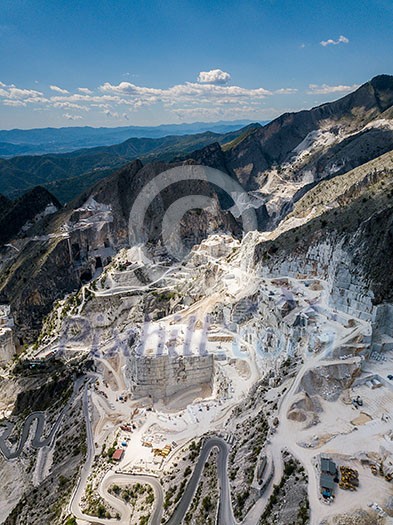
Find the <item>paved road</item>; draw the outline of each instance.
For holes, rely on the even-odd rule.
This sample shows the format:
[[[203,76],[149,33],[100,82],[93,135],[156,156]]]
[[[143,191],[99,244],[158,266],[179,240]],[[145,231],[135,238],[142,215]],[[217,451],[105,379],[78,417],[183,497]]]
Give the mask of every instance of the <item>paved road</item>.
[[[85,384],[83,399],[83,412],[86,426],[87,444],[87,453],[85,463],[83,467],[76,487],[72,495],[69,505],[69,510],[75,517],[79,519],[93,522],[92,516],[85,515],[80,509],[79,504],[84,492],[87,479],[90,473],[94,458],[95,446],[89,410],[88,389],[90,381]],[[102,524],[119,523],[117,520],[107,520],[96,518],[94,518],[94,522]]]
[[[43,433],[45,425],[45,412],[32,412],[25,420],[22,427],[21,433],[17,447],[13,451],[9,446],[8,439],[12,432],[15,425],[10,422],[6,422],[6,427],[0,436],[0,451],[7,460],[11,460],[19,457],[23,450],[30,433],[32,425],[36,422],[35,434],[34,435],[31,443],[34,448],[40,448],[52,445],[55,436],[59,428],[65,413],[69,408],[71,400],[65,406],[61,412],[47,437],[43,437]],[[74,388],[74,394],[79,389],[82,379],[76,381]]]
[[[102,519],[84,514],[80,509],[79,504],[85,489],[87,479],[89,475],[93,463],[95,450],[94,439],[90,417],[89,408],[88,392],[89,382],[85,386],[83,398],[83,412],[86,424],[87,442],[87,453],[86,460],[81,472],[75,491],[73,492],[69,506],[69,511],[77,518],[92,523],[104,525],[125,525],[130,523],[131,511],[131,507],[107,492],[109,488],[112,484],[123,484],[132,482],[149,483],[153,488],[155,497],[154,501],[153,510],[149,521],[149,525],[160,525],[163,506],[163,491],[159,482],[156,478],[149,476],[145,476],[111,473],[104,478],[100,485],[99,490],[100,495],[122,516],[121,521],[114,519]]]
[[[228,447],[225,441],[219,438],[210,438],[205,441],[196,466],[183,495],[171,518],[167,521],[166,525],[181,525],[194,496],[203,470],[210,453],[214,448],[218,448],[218,476],[220,484],[220,498],[218,518],[218,525],[235,525],[236,523],[233,515],[227,471],[228,451]]]
[[[204,443],[196,466],[183,495],[171,518],[167,521],[166,525],[181,525],[195,494],[206,462],[212,450],[218,447],[218,476],[220,484],[220,500],[218,516],[218,525],[237,525],[233,515],[227,471],[228,447],[225,441],[219,438],[209,438]],[[160,525],[163,511],[163,491],[158,479],[151,476],[134,475],[121,473],[114,474],[110,473],[103,480],[99,488],[100,495],[122,516],[121,521],[95,518],[85,515],[80,511],[78,503],[83,492],[85,481],[79,485],[73,496],[73,503],[70,508],[71,512],[78,518],[93,523],[99,523],[103,525],[130,524],[130,507],[117,498],[107,492],[112,484],[124,484],[132,482],[147,483],[153,487],[155,498],[153,508],[148,525]],[[87,472],[90,468],[86,462]]]
[[[109,487],[114,484],[126,484],[135,483],[148,484],[152,486],[154,493],[154,502],[152,511],[150,516],[149,525],[160,525],[162,516],[164,496],[162,487],[158,479],[152,476],[142,475],[135,475],[119,473],[114,474],[112,473],[105,477],[99,489],[100,495],[120,513],[122,517],[121,524],[129,523],[130,517],[130,506],[126,504],[119,499],[108,493]]]

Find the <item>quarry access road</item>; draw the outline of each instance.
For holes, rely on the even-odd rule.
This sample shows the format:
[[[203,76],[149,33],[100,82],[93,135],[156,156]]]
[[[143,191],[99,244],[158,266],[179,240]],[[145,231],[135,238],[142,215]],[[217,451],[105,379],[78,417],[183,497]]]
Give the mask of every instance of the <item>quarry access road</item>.
[[[187,485],[184,493],[179,503],[171,517],[166,523],[166,525],[181,525],[194,496],[197,488],[206,462],[211,452],[214,448],[218,448],[218,463],[217,467],[220,486],[220,496],[218,516],[218,525],[236,525],[232,508],[229,483],[227,472],[227,466],[229,449],[225,441],[217,437],[213,437],[207,439],[203,445],[199,458],[192,475]]]
[[[110,473],[106,475],[100,484],[98,491],[101,497],[109,503],[113,509],[121,515],[121,521],[114,519],[104,519],[84,514],[80,509],[79,504],[83,495],[88,477],[90,473],[94,458],[95,448],[93,431],[90,418],[88,392],[89,383],[93,380],[89,380],[85,386],[83,397],[83,413],[85,418],[87,439],[87,454],[85,463],[82,469],[78,483],[72,495],[69,505],[69,512],[79,519],[89,523],[104,525],[125,525],[130,523],[131,515],[131,507],[112,495],[107,491],[112,484],[124,484],[132,482],[146,483],[152,486],[154,493],[154,502],[149,525],[160,525],[163,507],[163,491],[159,482],[156,478],[149,476],[136,475],[116,473]]]
[[[64,407],[60,413],[56,421],[47,437],[43,438],[46,416],[45,412],[41,411],[31,413],[24,421],[21,431],[18,445],[15,450],[12,451],[7,443],[9,437],[14,429],[15,425],[10,422],[5,423],[6,427],[0,436],[0,451],[7,460],[17,459],[23,451],[30,434],[32,425],[36,422],[35,433],[31,441],[32,447],[38,449],[44,447],[51,446],[65,414],[70,406],[70,400]],[[82,382],[85,379],[81,378],[74,383],[74,396],[79,389]]]
[[[80,509],[79,504],[84,492],[87,480],[90,473],[94,458],[95,449],[93,432],[90,417],[89,411],[88,388],[91,381],[90,379],[85,385],[83,397],[83,412],[86,426],[87,446],[87,453],[85,463],[83,467],[76,487],[71,497],[69,505],[69,512],[74,515],[78,519],[93,523],[98,523],[104,525],[112,525],[119,524],[119,520],[102,519],[84,514]]]
[[[115,286],[108,289],[98,290],[94,290],[94,294],[98,297],[113,296],[126,293],[138,291],[146,291],[150,289],[164,279],[168,277],[170,273],[177,271],[180,267],[180,265],[176,265],[166,269],[162,275],[156,279],[146,284],[141,282],[140,285],[135,284],[127,286],[124,285],[120,286]],[[138,268],[148,268],[142,265]],[[136,270],[134,268],[133,272]]]
[[[131,507],[108,492],[109,487],[114,484],[121,485],[126,485],[132,483],[148,484],[153,488],[154,494],[154,498],[153,507],[150,514],[149,525],[160,525],[162,516],[164,497],[162,487],[158,479],[152,476],[144,475],[136,475],[121,473],[110,473],[106,476],[105,476],[99,487],[99,494],[104,499],[122,516],[121,523],[129,523],[131,516]],[[109,523],[109,520],[102,520],[106,523]]]
[[[310,523],[316,525],[331,512],[330,507],[321,502],[319,496],[319,480],[317,476],[317,471],[314,466],[315,462],[314,456],[323,452],[327,446],[330,451],[332,445],[320,446],[318,450],[300,447],[297,442],[301,437],[301,433],[287,417],[288,412],[300,387],[302,380],[307,372],[315,368],[327,366],[360,363],[360,357],[356,356],[346,359],[329,359],[329,355],[323,353],[310,356],[305,362],[285,394],[280,397],[278,405],[278,417],[280,424],[275,433],[271,437],[271,442],[266,449],[271,457],[275,467],[274,474],[268,489],[262,497],[258,499],[245,518],[243,525],[253,525],[258,517],[262,514],[271,495],[274,485],[279,483],[282,478],[284,467],[282,453],[283,449],[288,451],[305,467],[308,477],[308,494],[311,510]],[[359,321],[359,325],[347,334],[343,334],[336,343],[335,347],[351,342],[360,334],[363,323]]]

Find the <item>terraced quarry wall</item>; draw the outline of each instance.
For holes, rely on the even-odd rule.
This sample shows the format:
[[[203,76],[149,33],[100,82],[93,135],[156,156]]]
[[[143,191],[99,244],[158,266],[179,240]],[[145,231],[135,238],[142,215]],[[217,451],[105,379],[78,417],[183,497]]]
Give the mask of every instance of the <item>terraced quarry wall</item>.
[[[167,400],[172,396],[182,393],[190,389],[212,384],[214,373],[214,361],[212,355],[200,356],[175,357],[164,355],[151,357],[131,355],[128,360],[126,374],[130,387],[131,391],[136,398],[140,398],[150,396],[154,401]]]

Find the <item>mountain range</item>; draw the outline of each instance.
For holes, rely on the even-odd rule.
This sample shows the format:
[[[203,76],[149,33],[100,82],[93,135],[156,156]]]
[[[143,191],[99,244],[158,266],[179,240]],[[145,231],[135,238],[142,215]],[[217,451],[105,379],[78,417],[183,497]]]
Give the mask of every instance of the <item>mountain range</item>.
[[[56,197],[51,198],[41,190],[42,205],[40,210],[33,206],[36,194],[28,192],[23,201],[24,217],[29,227],[1,235],[14,247],[3,246],[1,264],[1,290],[4,300],[10,302],[16,313],[17,327],[22,340],[33,337],[54,300],[79,287],[83,276],[93,275],[96,263],[93,254],[103,243],[116,252],[128,242],[127,231],[129,214],[135,198],[147,182],[166,169],[186,163],[202,164],[220,169],[238,181],[259,202],[256,207],[259,229],[266,232],[268,242],[275,245],[263,244],[255,252],[270,255],[282,245],[269,239],[270,231],[282,234],[284,250],[298,250],[296,239],[326,234],[326,225],[349,235],[367,235],[367,228],[362,226],[372,216],[374,221],[380,221],[378,214],[387,215],[383,220],[389,222],[391,210],[390,174],[393,145],[393,76],[382,75],[373,79],[342,99],[307,111],[285,114],[265,126],[250,126],[233,134],[158,139],[160,145],[152,139],[133,139],[118,146],[83,151],[67,157],[68,166],[82,161],[91,168],[96,155],[117,158],[113,165],[133,156],[157,157],[170,162],[148,162],[134,161],[87,189],[79,183],[81,176],[74,178],[76,191],[85,190],[62,209]],[[222,195],[209,185],[198,185],[194,188],[180,184],[163,191],[153,202],[147,227],[153,242],[159,239],[161,218],[165,210],[180,198],[196,191],[212,197],[222,204]],[[216,229],[239,235],[242,227],[223,209],[215,217],[193,216],[185,220],[183,231],[186,237],[195,227],[201,236]],[[79,220],[89,202],[94,201],[111,208],[112,220],[102,222],[99,231],[93,227],[81,229]],[[327,198],[333,209],[324,209],[320,217],[308,220],[322,191],[326,192],[327,180],[332,186]],[[346,189],[347,179],[352,181],[357,168],[361,168],[362,182],[351,183],[344,197],[338,194],[334,182],[339,181]],[[23,162],[39,162],[39,157],[13,158],[9,168]],[[383,300],[387,295],[389,278],[375,295]],[[366,258],[370,266],[366,271],[379,275],[382,270],[372,264],[372,258]],[[1,230],[6,231],[10,216],[5,214]],[[77,264],[69,251],[70,244],[78,255]],[[60,210],[52,214],[44,214],[48,206]],[[51,163],[53,157],[44,156],[40,162]],[[376,170],[385,174],[378,178],[371,177]],[[11,208],[11,214],[21,206],[18,201]],[[302,218],[295,217],[302,202]],[[339,199],[343,204],[339,210],[333,205]],[[98,210],[88,212],[94,215],[104,213]],[[388,237],[382,239],[385,252]],[[387,254],[376,259],[382,263]],[[208,142],[204,147],[198,148],[203,141]],[[65,162],[65,156],[54,157]],[[226,202],[225,209],[234,203]],[[188,152],[196,144],[198,149]]]
[[[131,138],[119,144],[77,150],[69,153],[57,154],[15,156],[7,159],[0,159],[0,192],[8,196],[15,197],[37,185],[42,185],[55,194],[58,199],[64,203],[75,197],[82,191],[133,159],[139,158],[145,162],[171,160],[177,156],[184,156],[196,149],[213,143],[224,144],[231,141],[240,136],[249,128],[254,129],[261,124],[252,124],[247,127],[224,133],[218,133],[210,131],[188,135],[173,135],[156,138]]]
[[[48,128],[0,130],[0,157],[9,157],[19,155],[39,155],[47,153],[53,153],[68,152],[79,149],[100,146],[106,146],[116,144],[131,138],[160,138],[170,135],[187,135],[211,131],[219,134],[237,130],[252,123],[251,121],[237,120],[235,121],[222,121],[206,123],[202,122],[175,124],[169,124],[157,126],[126,126],[109,128],[101,127],[97,128],[86,126],[55,128]]]
[[[380,75],[339,100],[305,111],[285,114],[266,125],[253,124],[232,132],[130,139],[120,144],[55,155],[13,157],[0,162],[4,195],[0,195],[1,396],[4,416],[0,438],[2,483],[0,521],[6,525],[89,522],[130,522],[131,501],[118,486],[132,480],[155,484],[148,497],[143,487],[142,510],[146,510],[150,495],[159,503],[150,511],[155,523],[208,522],[261,525],[296,523],[322,525],[388,523],[392,514],[391,481],[393,477],[391,362],[393,332],[393,76]],[[255,210],[256,223],[247,233],[237,209]],[[30,425],[49,436],[50,443],[30,435]],[[188,252],[179,258],[170,249],[171,242]],[[220,170],[224,185],[206,175],[214,170]],[[243,201],[232,188],[243,188],[249,199]],[[141,197],[147,208],[134,210]],[[136,222],[139,236],[129,237]],[[181,178],[201,172],[206,176]]]

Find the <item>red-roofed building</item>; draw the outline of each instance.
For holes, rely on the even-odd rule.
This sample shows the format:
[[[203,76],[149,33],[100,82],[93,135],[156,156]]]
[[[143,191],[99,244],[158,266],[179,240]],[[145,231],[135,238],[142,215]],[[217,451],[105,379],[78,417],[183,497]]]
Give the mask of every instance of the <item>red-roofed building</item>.
[[[122,458],[124,451],[125,450],[120,449],[116,449],[112,456],[112,459],[116,461],[120,461]]]

